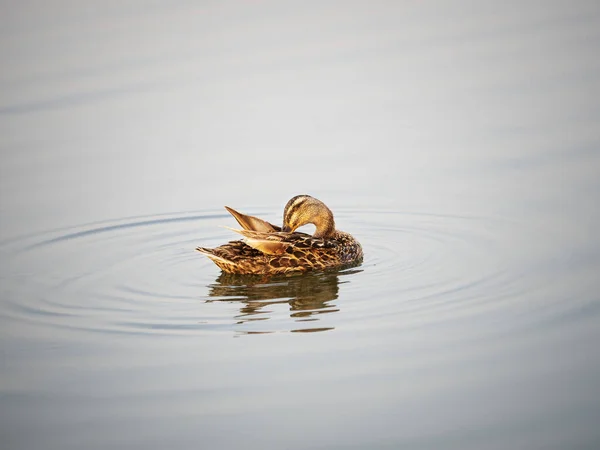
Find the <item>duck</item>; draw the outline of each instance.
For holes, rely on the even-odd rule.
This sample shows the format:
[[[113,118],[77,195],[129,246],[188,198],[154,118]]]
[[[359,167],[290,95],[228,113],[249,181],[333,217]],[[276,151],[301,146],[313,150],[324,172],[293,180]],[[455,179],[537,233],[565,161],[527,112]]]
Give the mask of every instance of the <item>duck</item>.
[[[243,240],[235,240],[215,248],[196,247],[196,250],[210,258],[223,272],[237,274],[276,275],[355,266],[363,261],[363,251],[361,245],[351,234],[336,229],[333,213],[323,202],[309,195],[304,194],[292,197],[284,207],[282,228],[259,218],[243,214],[227,206],[224,207],[236,220],[243,229],[227,228],[243,236]],[[307,224],[312,224],[316,227],[313,235],[295,231],[300,227]]]

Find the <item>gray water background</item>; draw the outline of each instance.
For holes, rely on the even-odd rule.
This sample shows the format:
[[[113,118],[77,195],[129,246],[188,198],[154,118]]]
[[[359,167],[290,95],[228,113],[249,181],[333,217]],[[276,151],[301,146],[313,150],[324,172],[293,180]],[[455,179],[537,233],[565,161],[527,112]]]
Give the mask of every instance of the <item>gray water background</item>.
[[[596,235],[600,224],[600,9],[598,2],[140,2],[0,2],[0,445],[3,449],[206,448],[295,448],[593,449],[600,444],[600,241]],[[365,249],[365,262],[353,270],[273,281],[228,279],[193,247],[218,245],[235,237],[220,225],[235,226],[223,204],[277,223],[288,198],[305,192],[324,200],[335,213],[338,227],[355,235]]]

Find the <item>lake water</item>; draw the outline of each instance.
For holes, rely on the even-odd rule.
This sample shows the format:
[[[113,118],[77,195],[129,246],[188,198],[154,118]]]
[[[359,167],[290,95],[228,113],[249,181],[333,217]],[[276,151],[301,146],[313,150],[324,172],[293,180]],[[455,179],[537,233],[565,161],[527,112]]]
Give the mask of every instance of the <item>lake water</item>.
[[[598,2],[302,2],[25,2],[0,5],[0,448],[5,449],[272,449],[596,449],[600,443],[600,112],[600,7]],[[223,204],[279,224],[286,200],[304,192],[321,199],[333,210],[338,227],[355,235],[365,250],[364,264],[348,270],[269,280],[226,276],[194,247],[219,245],[236,237],[225,226],[236,226]]]

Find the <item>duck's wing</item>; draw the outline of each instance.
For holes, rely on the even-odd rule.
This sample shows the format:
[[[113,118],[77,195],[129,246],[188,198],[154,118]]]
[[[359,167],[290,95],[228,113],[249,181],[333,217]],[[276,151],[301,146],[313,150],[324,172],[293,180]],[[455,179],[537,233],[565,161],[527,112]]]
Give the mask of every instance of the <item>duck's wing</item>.
[[[266,221],[262,219],[252,216],[243,214],[225,205],[225,208],[237,221],[240,225],[245,230],[269,233],[281,231],[281,228]]]
[[[282,255],[292,243],[287,240],[291,234],[287,233],[274,231],[267,232],[250,230],[246,229],[242,230],[226,227],[227,228],[245,237],[245,243],[250,246],[266,254],[273,255]]]

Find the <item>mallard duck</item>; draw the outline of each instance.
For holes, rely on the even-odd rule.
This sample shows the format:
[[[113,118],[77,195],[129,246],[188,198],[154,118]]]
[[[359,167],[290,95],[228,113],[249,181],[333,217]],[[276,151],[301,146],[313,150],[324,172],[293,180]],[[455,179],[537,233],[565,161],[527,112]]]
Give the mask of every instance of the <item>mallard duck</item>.
[[[242,274],[279,274],[291,272],[304,272],[310,270],[320,270],[337,267],[354,265],[362,262],[363,254],[361,246],[350,234],[335,229],[335,224],[332,212],[323,202],[308,195],[298,195],[289,200],[284,208],[282,228],[259,218],[242,214],[231,208],[226,206],[226,210],[231,213],[243,229],[230,229],[242,235],[246,239],[234,241],[212,249],[201,247],[195,249],[206,255],[224,272]],[[305,224],[314,224],[316,228],[313,235],[294,231]]]

